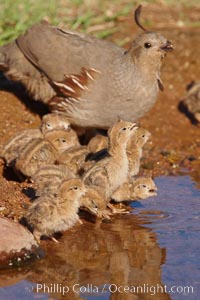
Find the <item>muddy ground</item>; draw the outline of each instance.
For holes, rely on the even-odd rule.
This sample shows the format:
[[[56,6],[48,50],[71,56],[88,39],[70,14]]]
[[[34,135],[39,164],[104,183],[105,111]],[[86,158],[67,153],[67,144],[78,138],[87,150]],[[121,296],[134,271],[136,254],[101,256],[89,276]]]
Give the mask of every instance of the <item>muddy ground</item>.
[[[160,5],[156,5],[148,4],[145,9],[148,13],[148,18],[153,26],[149,29],[158,31],[162,33],[174,44],[175,50],[173,53],[169,53],[164,63],[162,70],[162,78],[165,88],[164,92],[160,92],[157,102],[153,109],[139,121],[140,125],[148,129],[152,134],[151,140],[146,145],[142,162],[141,173],[150,173],[154,176],[163,175],[178,175],[189,172],[200,188],[200,130],[198,126],[192,123],[190,119],[178,109],[179,103],[186,93],[186,86],[193,80],[199,80],[199,72],[200,68],[199,57],[199,50],[197,46],[200,44],[200,28],[194,25],[198,20],[200,12],[200,8],[181,8],[181,12],[179,6],[171,7]],[[47,112],[47,108],[39,102],[31,101],[21,86],[9,82],[0,76],[0,99],[1,103],[0,126],[0,144],[5,143],[9,138],[20,130],[28,128],[34,128],[40,126],[40,117]],[[25,182],[19,183],[12,170],[6,169],[3,160],[0,160],[0,215],[17,221],[24,213],[27,206],[30,202],[29,197],[22,191],[31,185]],[[116,25],[119,30],[110,38],[115,41],[123,38],[129,36],[131,40],[135,33],[139,31],[132,23],[132,15],[121,19]],[[180,22],[179,17],[180,13],[184,13],[187,17],[188,23]]]

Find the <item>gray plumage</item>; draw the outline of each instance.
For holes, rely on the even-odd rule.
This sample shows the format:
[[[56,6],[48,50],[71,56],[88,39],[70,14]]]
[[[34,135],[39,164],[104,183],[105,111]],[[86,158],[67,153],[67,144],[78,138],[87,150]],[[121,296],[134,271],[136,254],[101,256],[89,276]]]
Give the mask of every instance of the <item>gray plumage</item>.
[[[161,61],[167,51],[172,50],[172,44],[160,34],[146,31],[134,40],[128,51],[109,42],[87,35],[68,30],[64,30],[51,26],[46,22],[42,22],[33,26],[13,42],[0,48],[0,68],[4,70],[6,75],[15,80],[22,82],[35,99],[39,99],[48,104],[51,110],[64,112],[71,123],[82,127],[94,127],[107,128],[113,125],[117,118],[133,122],[143,115],[152,107],[156,100],[159,87],[162,88],[162,83],[160,76]],[[135,18],[137,25],[144,29],[139,23],[140,6],[135,10]]]

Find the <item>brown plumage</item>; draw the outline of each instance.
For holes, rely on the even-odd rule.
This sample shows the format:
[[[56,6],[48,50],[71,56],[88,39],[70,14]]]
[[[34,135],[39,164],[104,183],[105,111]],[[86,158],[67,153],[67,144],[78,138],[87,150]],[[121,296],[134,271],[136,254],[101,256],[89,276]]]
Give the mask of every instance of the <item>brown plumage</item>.
[[[74,146],[80,146],[78,138],[76,133],[73,129],[69,128],[68,130],[57,130],[57,129],[49,131],[44,135],[44,139],[48,141],[54,146],[57,151],[57,157],[67,149],[69,149]]]
[[[197,123],[200,123],[200,82],[193,82],[189,85],[188,85],[186,97],[180,102],[180,106],[181,110],[186,110],[187,113],[190,118]]]
[[[113,125],[109,130],[108,135],[109,138],[108,143],[108,156],[105,158],[99,161],[86,171],[83,175],[83,179],[86,185],[93,185],[103,189],[106,198],[110,197],[115,190],[122,184],[126,181],[128,174],[128,160],[126,152],[126,147],[130,136],[134,134],[137,129],[133,123],[122,121],[120,120]]]
[[[49,195],[54,195],[57,191],[60,184],[63,180],[66,180],[75,177],[73,173],[64,165],[58,165],[50,164],[39,168],[36,172],[32,178],[33,183],[34,181],[35,194],[36,196]]]
[[[136,179],[132,179],[132,181],[126,182],[121,186],[113,193],[112,198],[113,199],[117,202],[127,201],[131,201],[139,199],[143,199],[157,195],[157,188],[152,178],[148,177],[140,177]]]
[[[16,161],[15,165],[15,169],[21,173],[25,176],[29,177],[33,176],[38,169],[38,168],[54,162],[57,156],[56,150],[54,146],[50,143],[49,142],[42,139],[35,139],[32,141],[25,147]]]
[[[39,129],[29,129],[18,132],[16,135],[15,135],[10,138],[2,147],[1,152],[1,157],[4,158],[5,161],[7,166],[14,166],[16,160],[28,143],[29,143],[34,139],[42,139],[43,136],[41,130]]]
[[[57,159],[57,163],[66,165],[74,174],[79,174],[79,172],[81,172],[85,164],[85,159],[89,152],[87,146],[74,146],[69,149],[65,150]]]
[[[110,219],[111,212],[107,209],[107,199],[105,199],[104,192],[103,194],[102,190],[96,187],[92,186],[86,186],[86,191],[84,195],[82,196],[81,201],[81,207],[89,212],[94,215],[100,218],[106,219]]]
[[[129,140],[127,147],[127,154],[129,162],[129,174],[131,177],[137,175],[139,171],[140,166],[140,162],[142,155],[142,149],[144,145],[148,140],[151,134],[145,129],[140,127],[136,132]]]
[[[163,89],[160,73],[163,58],[167,52],[173,49],[172,44],[164,37],[158,33],[146,31],[140,23],[139,18],[141,10],[141,5],[135,11],[135,22],[144,32],[135,38],[128,51],[108,41],[98,39],[88,35],[69,30],[64,30],[50,25],[46,22],[42,22],[33,26],[13,42],[0,48],[0,67],[9,78],[21,82],[35,99],[39,99],[48,104],[50,108],[57,112],[61,111],[65,113],[70,123],[82,127],[110,128],[118,118],[133,122],[145,114],[155,104],[159,88]]]
[[[90,139],[89,143],[88,144],[88,148],[89,152],[94,153],[98,152],[99,151],[108,147],[108,140],[107,136],[102,135],[98,134],[97,135]]]
[[[10,138],[2,147],[1,151],[1,155],[4,159],[6,162],[7,166],[14,166],[16,160],[28,143],[37,138],[41,138],[42,139],[44,135],[45,134],[51,130],[58,129],[64,129],[69,130],[70,126],[70,125],[66,117],[66,116],[59,114],[55,113],[51,113],[44,116],[43,116],[40,128],[36,129],[27,129],[19,132],[15,135]]]
[[[58,188],[58,192],[54,197],[44,196],[37,199],[30,207],[26,217],[28,224],[32,227],[35,238],[39,242],[41,236],[43,235],[51,237],[55,232],[64,231],[72,227],[79,219],[78,214],[78,210],[80,206],[80,197],[84,194],[85,190],[85,186],[80,179],[68,179],[70,180],[63,181]]]
[[[64,129],[66,130],[70,128],[70,125],[68,120],[66,116],[62,114],[54,113],[50,113],[45,115],[44,115],[42,119],[41,130],[43,134],[51,130],[58,129]]]
[[[46,133],[43,139],[35,139],[30,142],[23,150],[17,159],[15,165],[15,169],[20,172],[24,175],[28,177],[32,177],[38,169],[40,167],[50,164],[54,163],[58,156],[66,149],[77,143],[78,143],[77,135],[74,131],[70,129],[71,130],[52,130]]]

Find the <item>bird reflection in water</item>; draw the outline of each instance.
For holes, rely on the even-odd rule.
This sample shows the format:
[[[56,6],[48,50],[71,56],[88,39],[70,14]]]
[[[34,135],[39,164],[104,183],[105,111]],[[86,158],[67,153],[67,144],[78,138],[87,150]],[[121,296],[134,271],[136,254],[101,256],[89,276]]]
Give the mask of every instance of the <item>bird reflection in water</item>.
[[[161,266],[165,261],[165,249],[161,249],[157,243],[156,234],[149,229],[143,226],[144,222],[136,215],[128,215],[115,218],[112,223],[102,223],[98,222],[95,224],[87,222],[80,226],[76,226],[65,233],[58,244],[43,242],[42,245],[45,249],[46,257],[34,264],[26,279],[34,284],[42,284],[51,287],[57,283],[60,287],[68,286],[70,291],[63,297],[58,289],[51,295],[57,299],[87,299],[88,296],[93,296],[93,299],[99,299],[104,296],[104,299],[115,300],[121,299],[142,300],[171,300],[170,296],[165,292],[161,277]],[[111,290],[121,287],[146,286],[146,292],[142,294],[140,288],[138,294],[118,291],[109,292],[109,284],[113,284],[110,289]],[[85,287],[85,293],[77,292],[81,287]],[[107,284],[104,293],[101,289]],[[36,294],[36,289],[33,290]],[[84,288],[80,290],[84,291]]]

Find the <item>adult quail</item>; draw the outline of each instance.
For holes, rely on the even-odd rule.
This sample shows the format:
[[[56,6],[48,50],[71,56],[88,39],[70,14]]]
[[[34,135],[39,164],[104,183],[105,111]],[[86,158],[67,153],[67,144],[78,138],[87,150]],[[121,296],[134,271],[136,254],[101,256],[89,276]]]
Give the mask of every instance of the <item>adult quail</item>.
[[[124,120],[133,122],[143,115],[152,107],[156,100],[159,88],[164,89],[160,77],[160,67],[165,54],[173,49],[171,42],[158,33],[148,31],[140,24],[139,19],[142,6],[140,5],[135,11],[135,23],[145,32],[136,37],[127,51],[110,42],[70,30],[65,30],[52,26],[45,22],[33,25],[26,33],[18,37],[15,41],[0,48],[0,67],[10,79],[22,82],[33,97],[47,103],[52,111],[65,113],[71,124],[83,127],[107,128],[113,125],[118,117]]]

